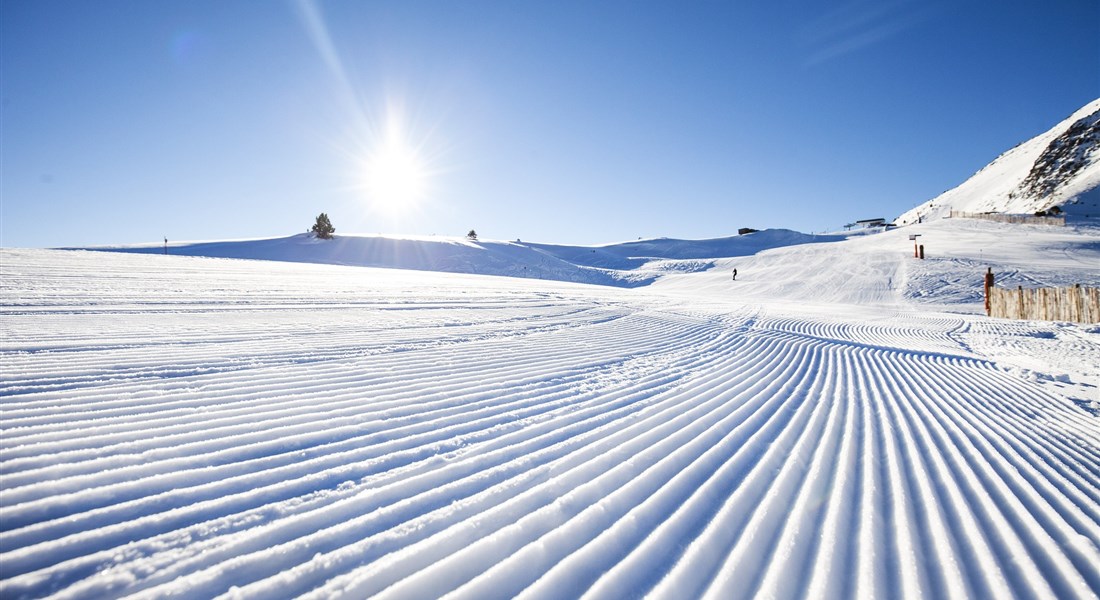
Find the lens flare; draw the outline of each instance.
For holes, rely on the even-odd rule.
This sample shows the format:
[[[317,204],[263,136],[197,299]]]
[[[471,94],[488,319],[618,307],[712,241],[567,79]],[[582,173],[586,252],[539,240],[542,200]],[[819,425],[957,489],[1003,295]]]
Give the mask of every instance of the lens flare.
[[[349,162],[352,192],[356,194],[356,201],[363,200],[371,216],[391,217],[391,225],[415,213],[435,190],[431,189],[434,177],[440,173],[439,159],[443,151],[433,139],[433,128],[426,129],[415,118],[410,122],[405,119],[409,106],[398,96],[364,94],[349,77],[321,10],[318,0],[295,0],[295,5],[302,25],[334,80],[337,100],[343,105],[347,124],[344,130],[349,139],[333,142],[333,148]]]

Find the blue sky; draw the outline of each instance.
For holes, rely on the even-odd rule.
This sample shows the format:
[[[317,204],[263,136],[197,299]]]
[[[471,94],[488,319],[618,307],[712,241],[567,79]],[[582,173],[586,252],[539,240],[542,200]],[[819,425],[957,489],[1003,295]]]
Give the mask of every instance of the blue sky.
[[[738,227],[825,231],[859,218],[894,216],[957,185],[1002,152],[1046,130],[1100,94],[1100,4],[1094,0],[1008,1],[855,0],[844,2],[480,2],[1,0],[0,73],[2,80],[2,241],[4,247],[40,247],[278,236],[304,232],[322,210],[329,214],[338,232],[461,235],[473,227],[485,238],[592,244],[652,237],[707,238],[735,234]]]

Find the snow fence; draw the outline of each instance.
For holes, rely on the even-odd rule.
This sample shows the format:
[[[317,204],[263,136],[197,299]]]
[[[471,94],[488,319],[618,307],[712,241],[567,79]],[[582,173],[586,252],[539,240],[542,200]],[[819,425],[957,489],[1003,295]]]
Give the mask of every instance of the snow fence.
[[[1065,226],[1065,216],[1045,216],[1014,214],[994,213],[981,213],[967,212],[950,210],[950,218],[962,218],[986,220],[1005,223],[1016,224],[1046,225],[1055,226]]]
[[[1047,288],[1026,288],[1006,289],[993,287],[989,288],[989,315],[995,317],[1034,320],[1067,321],[1081,323],[1100,323],[1100,288],[1083,287],[1078,284],[1071,287]]]

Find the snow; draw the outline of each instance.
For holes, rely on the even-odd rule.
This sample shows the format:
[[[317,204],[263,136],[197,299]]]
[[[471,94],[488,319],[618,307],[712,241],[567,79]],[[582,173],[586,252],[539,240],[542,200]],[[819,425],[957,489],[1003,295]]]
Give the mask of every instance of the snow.
[[[1057,228],[947,219],[872,235],[821,237],[774,231],[715,241],[652,240],[588,248],[506,242],[349,236],[325,243],[305,237],[172,246],[172,254],[0,249],[2,308],[0,597],[270,598],[877,597],[1096,597],[1100,583],[1100,325],[990,319],[981,313],[982,274],[991,266],[1002,284],[1100,285],[1100,229],[1087,225]],[[546,265],[558,278],[514,277],[517,266]],[[926,261],[913,259],[914,233],[926,248]]]
[[[993,212],[998,213],[1029,214],[1058,205],[1070,215],[1088,214],[1091,218],[1100,215],[1100,147],[1094,143],[1086,146],[1088,154],[1077,158],[1084,160],[1084,168],[1067,179],[1054,181],[1053,193],[1035,196],[1029,192],[1024,184],[1033,167],[1047,148],[1067,132],[1077,122],[1089,119],[1095,122],[1100,111],[1100,98],[1089,103],[1049,130],[1008,150],[965,182],[897,217],[894,222],[899,225],[908,225],[921,221],[949,216],[952,210],[973,213]]]
[[[631,287],[650,284],[667,270],[694,271],[710,268],[715,258],[746,256],[771,248],[843,239],[835,236],[805,234],[789,230],[767,230],[750,235],[706,240],[678,240],[665,238],[596,246],[571,246],[438,236],[339,235],[324,241],[306,233],[282,238],[168,244],[168,255],[255,259],[378,267],[441,272],[493,275]],[[93,250],[158,254],[165,254],[165,244],[137,244],[125,246],[87,248]]]

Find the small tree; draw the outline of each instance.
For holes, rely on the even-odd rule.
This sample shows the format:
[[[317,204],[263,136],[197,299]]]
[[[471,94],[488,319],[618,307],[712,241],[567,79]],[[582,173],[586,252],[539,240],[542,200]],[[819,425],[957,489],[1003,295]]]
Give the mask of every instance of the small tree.
[[[476,241],[478,237],[476,231],[472,229],[467,233],[467,238],[472,241]]]
[[[316,217],[316,221],[311,230],[319,239],[331,239],[335,230],[327,214],[322,212]]]

